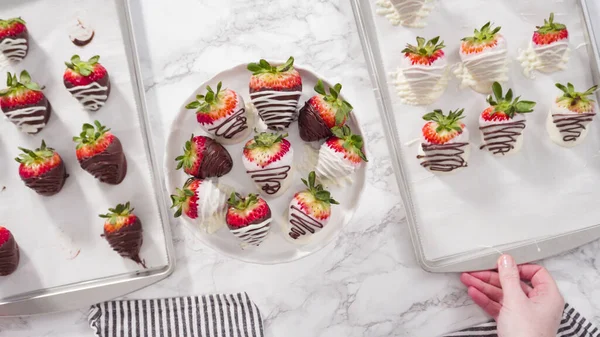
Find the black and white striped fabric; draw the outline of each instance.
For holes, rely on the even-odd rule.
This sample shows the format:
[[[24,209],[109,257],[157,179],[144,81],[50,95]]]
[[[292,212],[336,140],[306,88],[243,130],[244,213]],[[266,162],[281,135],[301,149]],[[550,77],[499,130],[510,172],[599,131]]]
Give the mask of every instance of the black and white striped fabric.
[[[557,333],[557,337],[600,337],[600,330],[591,323],[572,307],[566,303],[561,324]],[[442,337],[497,337],[496,323],[493,321],[456,332],[445,335]]]
[[[88,319],[91,327],[97,337],[264,337],[262,318],[259,310],[245,292],[238,294],[227,294],[159,299],[110,301],[92,306]]]

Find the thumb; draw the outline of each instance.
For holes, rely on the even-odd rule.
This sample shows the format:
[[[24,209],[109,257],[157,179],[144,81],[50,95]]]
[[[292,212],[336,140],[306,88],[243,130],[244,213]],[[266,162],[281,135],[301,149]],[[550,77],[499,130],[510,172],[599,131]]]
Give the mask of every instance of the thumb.
[[[503,291],[504,297],[504,301],[512,301],[517,300],[522,298],[526,298],[525,294],[522,289],[520,282],[520,276],[518,268],[515,261],[510,255],[504,254],[499,258],[498,263],[499,280]]]

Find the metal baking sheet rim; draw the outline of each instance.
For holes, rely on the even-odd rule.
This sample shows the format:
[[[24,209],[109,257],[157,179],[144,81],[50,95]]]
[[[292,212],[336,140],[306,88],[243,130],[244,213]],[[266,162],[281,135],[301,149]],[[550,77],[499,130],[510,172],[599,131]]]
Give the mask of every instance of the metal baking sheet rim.
[[[415,212],[411,197],[410,187],[405,177],[404,169],[401,160],[402,153],[393,115],[390,94],[386,84],[387,82],[374,25],[370,0],[351,0],[352,7],[364,54],[373,86],[376,99],[392,161],[393,168],[406,214],[406,218],[417,261],[423,269],[429,272],[458,272],[491,269],[495,268],[499,252],[496,248],[483,249],[477,253],[471,253],[466,259],[461,255],[437,261],[426,260],[416,226]],[[580,230],[573,231],[559,235],[542,238],[533,242],[527,242],[508,249],[503,249],[502,252],[513,255],[519,264],[542,259],[565,252],[600,238],[600,224]],[[587,0],[579,0],[581,14],[585,22],[587,43],[589,54],[593,56],[591,65],[594,72],[593,76],[595,83],[600,84],[600,52],[596,42]]]
[[[0,317],[42,314],[83,308],[90,305],[116,298],[158,282],[172,274],[175,268],[175,260],[168,211],[165,207],[164,201],[165,185],[158,173],[162,172],[161,166],[157,165],[156,158],[152,145],[151,129],[148,120],[141,74],[131,15],[131,5],[130,0],[115,0],[119,9],[119,19],[127,50],[135,96],[136,106],[142,127],[142,134],[145,139],[146,151],[150,165],[155,196],[163,228],[168,263],[164,266],[140,272],[93,280],[29,292],[8,298],[0,303]]]

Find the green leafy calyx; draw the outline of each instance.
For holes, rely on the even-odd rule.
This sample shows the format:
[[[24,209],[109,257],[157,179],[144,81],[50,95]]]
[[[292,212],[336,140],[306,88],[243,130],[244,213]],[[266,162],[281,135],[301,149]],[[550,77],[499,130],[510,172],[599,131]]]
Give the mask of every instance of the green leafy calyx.
[[[284,64],[277,66],[271,66],[266,60],[262,59],[257,63],[252,63],[248,64],[247,69],[255,75],[267,73],[271,73],[273,74],[286,72],[293,69],[294,58],[290,56],[288,60]]]
[[[206,94],[200,94],[196,96],[196,100],[191,102],[186,105],[186,109],[191,109],[196,110],[197,113],[207,113],[211,112],[212,108],[220,103],[220,99],[222,95],[222,82],[217,83],[217,88],[216,92],[209,86],[206,87],[207,91]]]
[[[320,184],[316,184],[316,175],[314,171],[311,171],[308,176],[308,180],[302,178],[301,180],[308,189],[309,192],[318,200],[324,203],[329,204],[340,204],[335,199],[331,198],[330,192],[324,189],[324,187]]]
[[[72,55],[70,62],[65,62],[65,64],[68,68],[73,70],[77,73],[83,76],[88,76],[92,74],[94,70],[95,65],[98,63],[100,56],[96,55],[92,57],[87,61],[82,61],[79,55]]]
[[[351,151],[357,154],[363,161],[368,162],[368,161],[362,149],[364,144],[363,138],[359,135],[352,134],[351,129],[346,125],[340,127],[335,127],[331,129],[334,136],[338,138],[343,140],[343,146],[345,150]]]
[[[554,13],[550,13],[550,16],[548,20],[546,18],[544,21],[544,25],[540,26],[536,26],[537,30],[538,33],[543,34],[558,32],[562,30],[566,29],[566,25],[559,23],[554,22]]]
[[[454,111],[450,111],[448,115],[444,115],[442,110],[437,109],[432,112],[428,113],[423,116],[423,119],[427,121],[432,121],[437,123],[436,133],[439,133],[443,131],[456,131],[461,132],[462,128],[460,120],[466,116],[463,116],[464,109],[458,109]]]
[[[22,165],[29,166],[35,164],[39,164],[43,163],[54,156],[55,150],[52,148],[47,147],[43,139],[40,147],[34,150],[31,150],[20,147],[18,149],[24,152],[14,159],[19,163],[24,164]]]
[[[337,126],[343,124],[348,115],[353,109],[352,105],[340,97],[340,92],[343,86],[339,83],[335,84],[334,86],[329,88],[329,94],[327,94],[322,80],[320,78],[314,88],[315,91],[322,96],[324,101],[328,102],[331,106],[336,111],[335,118],[335,122]]]
[[[536,103],[532,101],[521,101],[519,96],[513,99],[513,93],[511,88],[507,91],[505,96],[503,96],[502,88],[499,82],[494,82],[492,87],[493,95],[489,95],[487,99],[488,103],[495,108],[490,116],[494,116],[493,115],[498,112],[502,112],[510,118],[514,117],[515,113],[528,113],[533,112],[533,108],[535,107]]]
[[[445,46],[443,41],[439,42],[440,37],[438,36],[428,41],[427,41],[422,37],[416,37],[417,42],[416,46],[409,44],[407,44],[405,49],[402,50],[402,53],[407,53],[414,54],[422,56],[427,57],[433,56],[437,51],[443,49]]]
[[[472,42],[476,44],[479,43],[486,43],[492,41],[496,38],[496,35],[501,29],[500,25],[492,30],[491,22],[487,22],[484,26],[482,26],[480,30],[476,29],[474,30],[474,34],[471,36],[463,38],[462,41]]]
[[[133,214],[134,208],[131,208],[130,202],[123,204],[119,204],[114,208],[109,208],[109,213],[99,215],[100,218],[108,219],[107,222],[113,225],[117,224],[119,218],[123,217],[127,217]]]
[[[254,142],[247,146],[248,149],[263,148],[267,149],[272,147],[273,145],[278,143],[288,136],[288,134],[281,134],[262,132],[254,137]]]
[[[183,206],[190,198],[194,196],[195,192],[190,189],[189,185],[197,179],[193,178],[189,178],[185,183],[182,189],[177,188],[175,194],[170,196],[172,203],[171,208],[178,208],[174,215],[176,218],[181,216]]]
[[[28,89],[34,91],[41,91],[40,86],[36,83],[31,81],[31,78],[29,74],[25,69],[20,74],[18,79],[16,72],[14,75],[7,71],[7,78],[6,85],[7,83],[7,88],[0,90],[0,96],[4,96],[8,95]]]
[[[257,194],[248,194],[248,196],[244,198],[243,196],[238,193],[234,192],[232,192],[227,202],[231,207],[233,207],[238,210],[245,210],[255,204],[259,201],[259,198]]]
[[[97,141],[105,134],[111,130],[100,124],[100,122],[96,120],[93,125],[87,123],[83,124],[82,128],[82,132],[80,133],[79,137],[73,137],[73,141],[77,143],[77,150],[84,146],[96,144]]]

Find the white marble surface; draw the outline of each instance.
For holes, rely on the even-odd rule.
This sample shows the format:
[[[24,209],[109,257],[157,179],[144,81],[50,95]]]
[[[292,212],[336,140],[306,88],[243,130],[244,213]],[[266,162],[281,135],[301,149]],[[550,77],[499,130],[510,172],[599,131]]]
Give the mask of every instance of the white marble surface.
[[[166,280],[128,296],[132,298],[158,297],[225,292],[247,291],[260,308],[264,317],[267,336],[310,337],[365,336],[434,336],[488,319],[469,300],[456,275],[429,274],[421,270],[415,261],[402,207],[391,167],[349,2],[345,0],[180,0],[176,1],[132,0],[148,104],[153,120],[156,146],[163,148],[165,130],[182,102],[198,84],[221,69],[262,57],[283,59],[292,54],[301,63],[310,65],[330,79],[343,83],[347,97],[351,97],[367,135],[371,158],[365,199],[351,223],[334,243],[316,254],[295,263],[272,266],[251,265],[225,258],[194,241],[182,226],[175,224],[174,231],[178,267],[174,274]],[[556,278],[565,298],[596,323],[600,323],[600,243],[596,242],[543,263]],[[0,336],[52,336],[69,337],[92,336],[87,323],[87,307],[81,310],[44,316],[0,319]]]

